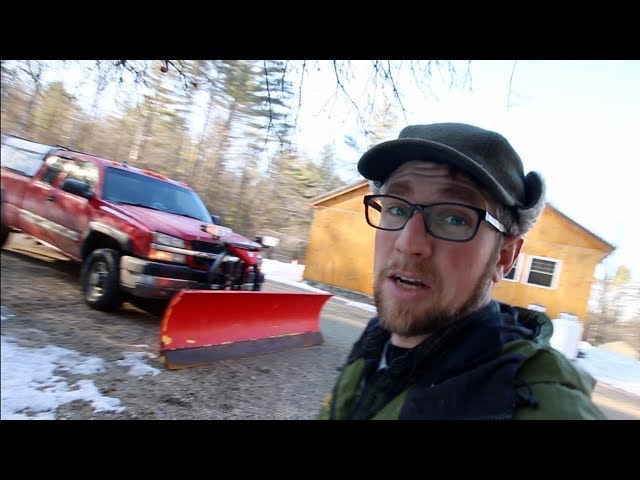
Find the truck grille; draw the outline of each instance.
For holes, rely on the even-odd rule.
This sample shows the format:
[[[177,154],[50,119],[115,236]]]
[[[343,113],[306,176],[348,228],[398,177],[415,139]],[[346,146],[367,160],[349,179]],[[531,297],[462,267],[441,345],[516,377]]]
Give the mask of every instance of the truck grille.
[[[223,252],[225,249],[223,245],[215,243],[204,242],[200,241],[192,241],[192,250],[199,251],[209,253],[217,254]]]
[[[197,251],[213,254],[217,254],[224,253],[225,249],[223,245],[215,243],[206,242],[198,241],[192,241],[192,250]],[[203,258],[193,257],[189,262],[190,266],[197,269],[204,270],[208,270],[211,264],[215,260]]]

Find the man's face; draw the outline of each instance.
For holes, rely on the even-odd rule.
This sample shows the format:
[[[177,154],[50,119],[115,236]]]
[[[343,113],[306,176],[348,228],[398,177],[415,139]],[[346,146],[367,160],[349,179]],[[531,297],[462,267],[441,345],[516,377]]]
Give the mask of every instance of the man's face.
[[[498,232],[486,222],[482,221],[475,237],[468,242],[453,242],[436,238],[426,231],[422,214],[416,213],[401,231],[376,230],[375,245],[375,299],[382,326],[394,333],[406,337],[428,334],[441,327],[484,306],[489,302],[494,281],[498,281],[511,265],[513,252],[501,252],[502,243]],[[464,175],[459,174],[452,178],[447,167],[435,163],[416,161],[401,165],[387,182],[383,193],[401,197],[413,203],[427,205],[439,202],[453,202],[462,203],[495,212],[485,195]]]

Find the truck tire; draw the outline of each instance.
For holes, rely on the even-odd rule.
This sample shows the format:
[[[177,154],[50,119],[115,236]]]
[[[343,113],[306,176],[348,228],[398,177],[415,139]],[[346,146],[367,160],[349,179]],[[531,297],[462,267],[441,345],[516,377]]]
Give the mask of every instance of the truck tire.
[[[7,240],[10,232],[10,230],[4,223],[1,218],[1,211],[0,214],[0,248],[3,247]],[[0,205],[2,205],[2,201],[4,194],[2,190],[0,190]]]
[[[254,278],[253,291],[261,291],[265,278],[264,273],[260,272],[261,271],[256,271]]]
[[[4,225],[5,224],[0,224],[0,247],[4,246],[8,238],[10,232],[9,228]]]
[[[121,306],[123,299],[119,284],[119,275],[120,253],[112,249],[98,249],[91,253],[84,261],[82,267],[81,277],[83,293],[86,304],[94,309],[107,312],[117,310]]]

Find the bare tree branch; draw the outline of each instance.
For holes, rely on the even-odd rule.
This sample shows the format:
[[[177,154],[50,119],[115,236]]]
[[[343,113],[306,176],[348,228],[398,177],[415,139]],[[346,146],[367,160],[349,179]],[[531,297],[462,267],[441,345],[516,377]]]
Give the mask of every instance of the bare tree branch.
[[[366,125],[365,125],[357,103],[352,99],[341,79],[341,73],[337,61],[333,60],[332,63],[336,80],[336,86],[337,90],[341,90],[347,99],[352,105],[355,109],[358,115],[358,119],[362,126],[366,132]]]
[[[507,99],[507,106],[506,104],[507,109],[510,109],[511,105],[510,100],[511,96],[512,84],[513,79],[517,63],[517,59],[514,63],[510,78],[509,85],[509,89]]]

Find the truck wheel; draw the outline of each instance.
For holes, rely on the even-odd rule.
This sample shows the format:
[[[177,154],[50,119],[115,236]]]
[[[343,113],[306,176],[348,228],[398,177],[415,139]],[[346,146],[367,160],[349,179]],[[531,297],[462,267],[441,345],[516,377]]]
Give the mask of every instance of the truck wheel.
[[[5,225],[1,219],[1,212],[0,215],[0,247],[4,246],[8,238],[10,232],[9,228]],[[3,204],[4,191],[0,189],[0,205]],[[2,208],[4,209],[4,205]]]
[[[122,300],[122,293],[119,286],[119,273],[120,253],[111,249],[98,249],[89,255],[83,263],[81,276],[83,292],[85,301],[91,308],[102,311],[112,311],[116,310],[121,306]]]
[[[0,247],[4,246],[8,238],[10,231],[8,227],[7,228],[4,224],[0,224]]]
[[[256,270],[254,278],[253,290],[256,291],[261,291],[265,278],[264,273],[257,271]]]

